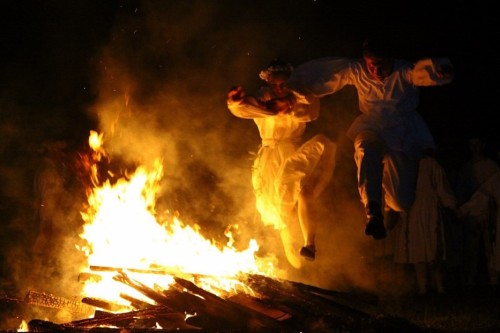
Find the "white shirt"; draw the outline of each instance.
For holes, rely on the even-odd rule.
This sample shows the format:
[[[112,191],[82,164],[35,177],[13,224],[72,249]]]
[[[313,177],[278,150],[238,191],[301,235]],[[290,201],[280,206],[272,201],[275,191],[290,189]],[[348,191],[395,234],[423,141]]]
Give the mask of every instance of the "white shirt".
[[[414,63],[402,60],[394,60],[392,73],[381,82],[372,78],[367,69],[363,59],[354,60],[335,57],[329,57],[310,61],[297,67],[292,74],[288,84],[292,88],[305,93],[320,97],[337,92],[347,85],[352,85],[357,89],[360,114],[354,121],[348,130],[347,134],[350,139],[354,140],[357,134],[365,130],[371,130],[377,132],[392,150],[405,151],[415,148],[435,148],[434,140],[426,124],[416,110],[419,102],[418,86],[434,86],[448,83],[452,80],[448,78],[442,78],[437,75],[437,67],[444,64],[450,64],[447,59],[424,59]]]

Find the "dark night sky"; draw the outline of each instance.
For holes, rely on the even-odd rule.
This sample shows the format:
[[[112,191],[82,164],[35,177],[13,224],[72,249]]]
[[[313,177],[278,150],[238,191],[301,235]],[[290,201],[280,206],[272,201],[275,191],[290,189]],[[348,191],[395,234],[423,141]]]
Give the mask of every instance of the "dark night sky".
[[[16,122],[23,122],[22,126],[32,126],[37,135],[59,136],[74,135],[81,129],[86,136],[86,126],[92,126],[86,111],[100,92],[93,85],[101,48],[122,39],[123,52],[140,53],[135,60],[130,55],[126,61],[132,66],[148,67],[147,61],[162,63],[166,67],[177,68],[175,61],[180,60],[179,66],[213,66],[218,76],[209,78],[212,86],[228,87],[233,84],[236,76],[231,77],[220,71],[222,62],[229,66],[238,59],[248,57],[244,66],[256,68],[266,62],[265,56],[282,55],[297,64],[315,57],[334,55],[358,56],[360,42],[368,30],[381,29],[400,46],[398,51],[401,56],[414,59],[425,56],[449,56],[456,66],[457,80],[451,86],[424,90],[421,110],[442,149],[453,155],[469,132],[479,130],[493,141],[498,141],[498,128],[492,101],[499,91],[498,85],[488,86],[486,82],[492,74],[493,59],[492,44],[499,39],[494,27],[491,9],[486,4],[457,1],[452,6],[433,2],[386,2],[376,3],[361,1],[342,4],[337,1],[187,1],[177,5],[170,1],[151,1],[149,7],[139,1],[104,1],[88,0],[68,3],[64,1],[4,1],[2,5],[1,32],[2,52],[0,56],[2,72],[0,98],[10,104],[14,104],[22,114],[1,114]],[[160,20],[155,15],[155,10],[165,12],[163,29],[169,29],[167,21],[172,18],[170,45],[151,45],[154,31],[147,19]],[[145,90],[154,89],[152,80],[169,80],[158,71],[140,78]],[[194,75],[190,79],[200,82],[208,78]],[[242,67],[240,75],[243,81],[249,76]],[[149,33],[141,46],[140,33]],[[184,43],[183,30],[189,35]],[[176,12],[184,19],[176,19]],[[197,20],[195,24],[191,23],[190,18]],[[190,30],[197,25],[199,30]]]
[[[256,74],[273,58],[282,57],[296,65],[314,58],[329,56],[359,57],[361,43],[368,32],[381,31],[394,43],[398,55],[413,60],[423,57],[448,56],[455,66],[456,78],[450,85],[422,89],[420,112],[427,121],[440,148],[444,165],[452,171],[466,158],[465,137],[477,131],[488,138],[491,152],[500,151],[500,129],[495,101],[500,95],[500,84],[491,84],[498,73],[495,49],[500,41],[493,2],[469,1],[397,1],[391,2],[315,0],[261,0],[245,1],[223,0],[31,0],[26,1],[6,0],[0,4],[0,149],[1,215],[11,220],[1,228],[2,254],[9,245],[21,252],[27,248],[13,241],[25,236],[25,243],[34,237],[12,210],[14,203],[25,218],[32,218],[25,202],[32,196],[32,177],[37,165],[36,153],[41,141],[57,139],[85,142],[90,130],[103,130],[107,135],[112,151],[127,161],[148,161],[150,156],[168,156],[169,162],[165,181],[175,195],[173,202],[182,206],[182,200],[188,201],[192,210],[199,208],[199,218],[214,221],[224,227],[246,209],[253,210],[248,151],[253,150],[260,140],[254,125],[228,113],[225,100],[227,90],[238,83],[249,87],[261,85]],[[357,114],[357,101],[351,89],[322,99],[321,119],[308,127],[309,131],[320,130],[340,140],[349,123]],[[338,162],[339,184],[351,195],[348,207],[359,207],[354,180],[352,155],[348,147],[345,159]],[[362,226],[362,218],[355,224],[356,214],[348,213],[345,221],[336,221],[352,227]],[[359,230],[328,244],[336,246],[361,234]],[[21,271],[18,264],[9,263],[12,270]],[[5,268],[1,273],[9,278],[12,273]],[[325,269],[336,270],[329,262]],[[350,176],[341,179],[343,170]],[[344,265],[343,259],[332,258]],[[5,261],[15,256],[5,255]]]
[[[359,56],[360,44],[368,32],[379,31],[395,44],[396,55],[413,60],[429,56],[448,56],[455,66],[456,78],[450,85],[422,89],[420,112],[427,121],[440,148],[445,166],[453,168],[462,163],[466,155],[465,138],[472,133],[480,133],[489,139],[491,153],[499,150],[499,129],[494,100],[500,93],[499,84],[490,84],[497,67],[492,50],[499,38],[491,5],[475,2],[457,1],[452,5],[434,1],[410,2],[329,1],[325,0],[209,1],[125,0],[34,1],[3,1],[0,13],[2,51],[0,55],[1,151],[3,164],[13,167],[24,164],[42,141],[61,138],[77,142],[85,141],[91,128],[109,132],[111,127],[129,131],[127,137],[137,137],[149,146],[155,141],[164,141],[164,133],[169,133],[183,150],[203,153],[217,145],[224,157],[241,154],[253,146],[258,138],[255,129],[246,122],[232,117],[225,106],[225,93],[233,84],[260,86],[256,73],[274,57],[283,57],[296,65],[311,59],[326,56]],[[349,122],[357,113],[357,102],[352,90],[346,90],[322,100],[322,120],[310,126],[336,137],[343,134]],[[141,125],[126,124],[116,127],[111,121],[124,112]],[[116,151],[131,150],[136,156],[143,157],[144,149],[121,143]],[[207,147],[208,137],[217,139],[217,143]],[[116,104],[123,106],[123,111],[116,111]]]

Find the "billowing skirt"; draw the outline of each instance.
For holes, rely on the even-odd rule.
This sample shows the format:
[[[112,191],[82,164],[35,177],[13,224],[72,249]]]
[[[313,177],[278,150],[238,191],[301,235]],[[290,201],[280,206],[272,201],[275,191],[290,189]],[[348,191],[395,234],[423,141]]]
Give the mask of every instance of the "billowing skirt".
[[[312,138],[301,145],[292,141],[282,141],[269,145],[263,145],[260,149],[253,165],[252,176],[252,182],[256,199],[256,207],[261,217],[262,222],[267,226],[271,225],[279,230],[285,226],[282,217],[283,210],[289,211],[295,207],[300,193],[306,184],[317,195],[328,185],[334,172],[335,162],[336,144],[325,136],[321,134]]]

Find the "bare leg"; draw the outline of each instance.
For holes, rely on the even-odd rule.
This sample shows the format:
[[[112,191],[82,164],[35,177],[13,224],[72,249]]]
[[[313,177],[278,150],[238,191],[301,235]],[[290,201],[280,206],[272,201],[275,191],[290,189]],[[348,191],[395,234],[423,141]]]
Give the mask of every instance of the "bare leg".
[[[304,189],[300,194],[298,198],[297,209],[298,218],[302,234],[303,244],[299,252],[301,256],[308,260],[314,260],[316,251],[315,240],[316,236],[317,222],[316,218],[314,214],[315,198],[312,197],[311,193]]]
[[[324,136],[318,136],[318,140],[322,141],[325,146],[323,154],[317,166],[315,171],[303,188],[298,199],[298,216],[304,241],[304,245],[299,252],[306,260],[315,260],[316,247],[315,242],[317,226],[317,219],[315,215],[317,201],[320,196],[328,185],[332,177],[335,166],[336,145],[332,143]]]
[[[323,135],[317,135],[306,144],[302,146],[296,154],[291,158],[287,159],[280,172],[280,174],[292,176],[293,177],[277,177],[281,180],[286,179],[280,186],[287,190],[282,198],[282,211],[290,209],[286,206],[291,204],[295,205],[295,219],[298,220],[297,225],[299,233],[297,239],[301,244],[297,249],[302,257],[309,260],[315,260],[315,250],[316,220],[314,214],[314,207],[318,198],[330,182],[335,166],[335,159],[336,145]],[[301,189],[299,193],[295,192],[296,185],[300,185]],[[283,218],[285,221],[293,219],[289,218]]]
[[[283,224],[282,230],[281,228],[280,233],[282,242],[285,255],[290,265],[298,270],[302,266],[302,262],[296,250],[301,246],[300,235],[300,228],[297,221],[296,214],[294,210],[288,210],[286,211],[282,211],[282,219],[287,222]]]
[[[316,230],[317,225],[316,220],[313,216],[313,211],[312,202],[304,194],[300,194],[298,201],[298,216],[304,241],[304,246],[315,246],[315,242]]]

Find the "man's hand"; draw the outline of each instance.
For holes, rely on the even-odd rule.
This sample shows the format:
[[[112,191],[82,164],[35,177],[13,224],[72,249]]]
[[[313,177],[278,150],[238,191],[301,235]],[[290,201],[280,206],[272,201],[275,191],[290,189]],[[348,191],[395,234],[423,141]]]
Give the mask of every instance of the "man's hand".
[[[450,61],[449,60],[443,61],[438,62],[436,67],[435,68],[436,73],[439,79],[453,79],[454,75],[454,68]]]

